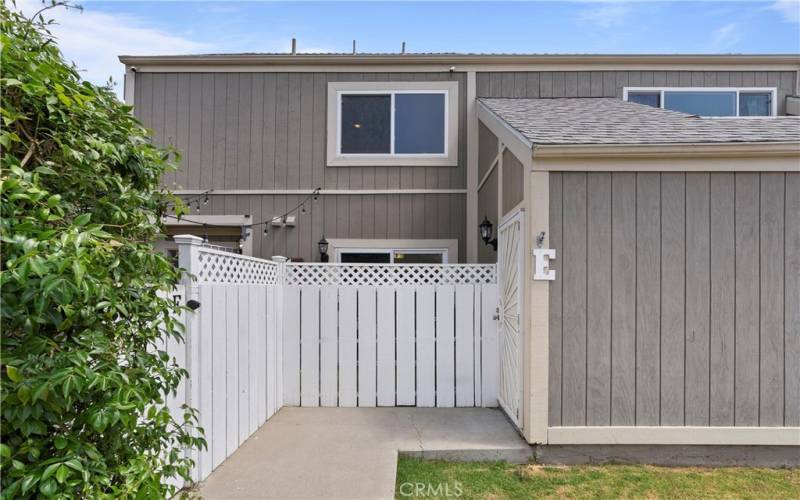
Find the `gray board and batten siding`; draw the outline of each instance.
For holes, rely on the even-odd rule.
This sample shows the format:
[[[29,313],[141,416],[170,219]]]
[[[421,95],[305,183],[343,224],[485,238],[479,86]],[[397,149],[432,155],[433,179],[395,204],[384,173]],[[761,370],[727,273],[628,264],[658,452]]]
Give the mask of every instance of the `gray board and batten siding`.
[[[559,257],[550,263],[559,278],[549,285],[549,426],[735,426],[790,427],[800,425],[800,172],[766,173],[551,172],[549,207],[550,243]]]
[[[612,97],[623,98],[623,87],[657,87],[661,86],[684,87],[777,87],[778,115],[785,115],[786,97],[795,94],[797,71],[682,71],[571,71],[549,72],[481,72],[476,75],[476,87],[477,97],[529,98],[564,97]]]
[[[439,72],[435,73],[229,73],[142,73],[136,74],[135,115],[154,132],[156,144],[175,146],[182,154],[180,170],[165,177],[164,184],[173,190],[283,190],[313,189],[317,187],[332,190],[404,190],[408,189],[461,190],[466,189],[466,77],[464,73]],[[459,81],[459,162],[457,166],[407,167],[326,167],[327,83],[333,81],[444,81]],[[461,193],[430,194],[340,194],[322,196],[316,203],[307,205],[307,215],[297,213],[298,221],[296,228],[272,228],[269,238],[254,234],[253,251],[255,256],[283,255],[302,258],[307,261],[318,260],[317,242],[323,234],[328,238],[458,239],[460,260],[464,260],[466,195]],[[211,195],[209,204],[201,208],[201,215],[231,215],[250,214],[256,222],[278,215],[299,204],[303,195],[225,195]]]

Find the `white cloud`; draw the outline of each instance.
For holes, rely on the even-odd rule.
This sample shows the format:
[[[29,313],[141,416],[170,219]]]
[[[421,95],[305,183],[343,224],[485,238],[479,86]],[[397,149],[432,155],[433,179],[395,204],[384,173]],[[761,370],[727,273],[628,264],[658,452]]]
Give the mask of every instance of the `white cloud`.
[[[800,24],[800,0],[777,0],[769,8],[780,13],[785,22],[796,23]]]
[[[579,21],[591,23],[605,29],[622,24],[627,16],[631,9],[628,5],[620,4],[609,4],[580,11],[577,17]]]
[[[712,47],[716,50],[727,49],[739,42],[741,36],[736,23],[731,23],[721,27],[714,31],[712,42]]]
[[[51,25],[50,29],[66,59],[74,62],[81,72],[84,79],[97,84],[105,84],[111,76],[114,80],[116,93],[122,98],[122,84],[124,73],[124,66],[118,61],[118,56],[124,54],[144,55],[194,53],[212,51],[210,45],[148,27],[138,18],[126,15],[112,14],[85,9],[81,11],[72,9],[55,8],[44,12],[45,18],[53,19],[57,24]],[[42,3],[32,0],[22,0],[17,3],[19,9],[27,15],[31,15],[41,8]]]

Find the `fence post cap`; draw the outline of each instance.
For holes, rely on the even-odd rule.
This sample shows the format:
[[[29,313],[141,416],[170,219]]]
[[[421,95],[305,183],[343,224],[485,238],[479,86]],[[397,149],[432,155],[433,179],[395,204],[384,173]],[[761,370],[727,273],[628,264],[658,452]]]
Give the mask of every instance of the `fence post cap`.
[[[182,235],[177,235],[173,237],[175,243],[180,245],[184,244],[189,245],[202,245],[203,239],[197,236],[188,234]]]
[[[272,255],[271,260],[281,263],[286,262],[289,260],[287,257],[281,256],[273,256]]]

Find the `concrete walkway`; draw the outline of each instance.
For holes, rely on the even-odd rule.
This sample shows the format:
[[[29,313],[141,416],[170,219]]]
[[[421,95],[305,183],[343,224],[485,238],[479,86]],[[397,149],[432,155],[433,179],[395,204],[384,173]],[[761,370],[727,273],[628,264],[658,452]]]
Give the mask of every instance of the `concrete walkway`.
[[[283,408],[274,416],[217,469],[199,488],[200,496],[209,499],[301,498],[306,499],[364,499],[393,498],[398,454],[459,460],[503,460],[520,463],[528,462],[532,451],[499,410],[474,408],[443,409],[437,408]]]

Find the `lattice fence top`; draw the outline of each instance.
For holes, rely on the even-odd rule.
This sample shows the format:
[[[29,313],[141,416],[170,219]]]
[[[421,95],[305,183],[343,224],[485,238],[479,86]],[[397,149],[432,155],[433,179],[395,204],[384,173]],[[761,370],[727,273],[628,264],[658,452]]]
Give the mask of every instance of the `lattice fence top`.
[[[485,284],[496,283],[495,264],[389,264],[334,264],[290,263],[286,265],[285,285],[423,285],[466,284]]]
[[[193,272],[199,283],[242,284],[279,284],[279,267],[277,263],[270,261],[251,257],[203,246],[198,253],[198,267]]]

